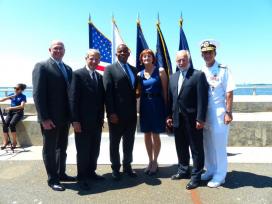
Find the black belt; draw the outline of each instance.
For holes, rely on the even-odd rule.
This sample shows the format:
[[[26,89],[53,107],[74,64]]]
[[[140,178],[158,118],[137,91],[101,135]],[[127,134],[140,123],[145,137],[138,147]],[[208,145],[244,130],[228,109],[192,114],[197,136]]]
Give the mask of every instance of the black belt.
[[[162,95],[159,93],[143,93],[143,96],[147,98],[150,98],[159,97]]]

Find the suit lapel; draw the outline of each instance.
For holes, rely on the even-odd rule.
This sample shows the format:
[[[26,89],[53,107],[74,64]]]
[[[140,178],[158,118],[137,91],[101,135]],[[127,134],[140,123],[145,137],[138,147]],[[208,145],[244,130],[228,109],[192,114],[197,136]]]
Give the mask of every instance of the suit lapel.
[[[179,96],[181,94],[184,88],[184,87],[188,81],[192,74],[193,70],[192,68],[189,68],[187,72],[185,77],[184,78],[183,83],[181,89],[179,93]]]
[[[86,68],[85,66],[83,69],[82,67],[83,73],[84,79],[83,79],[88,88],[93,90],[94,89],[96,88],[96,84],[95,83],[91,77],[90,74]]]
[[[116,66],[118,70],[119,68],[119,73],[123,75],[125,77],[126,77],[128,83],[131,89],[133,88],[130,80],[128,77],[128,76],[119,62],[116,62]]]
[[[49,62],[52,66],[53,70],[59,74],[63,79],[65,82],[66,84],[65,76],[64,78],[63,74],[55,61],[51,58],[49,58]],[[72,75],[72,74],[68,68],[66,67],[68,67],[65,63],[64,65],[67,73],[69,85],[71,83]]]

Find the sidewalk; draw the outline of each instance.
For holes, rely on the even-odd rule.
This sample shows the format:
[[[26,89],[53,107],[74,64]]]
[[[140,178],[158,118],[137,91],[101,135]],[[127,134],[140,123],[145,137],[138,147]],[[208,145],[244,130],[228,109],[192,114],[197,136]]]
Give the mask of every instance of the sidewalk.
[[[228,147],[228,159],[229,163],[272,163],[272,147]],[[42,160],[42,146],[32,146],[25,148],[20,148],[16,149],[13,155],[9,150],[8,154],[6,151],[0,151],[0,161],[3,160]],[[161,136],[162,143],[161,152],[158,160],[160,164],[164,164],[171,165],[177,163],[177,159],[174,141],[174,138],[166,135]],[[135,140],[134,150],[133,152],[134,160],[133,164],[148,164],[148,159],[144,144],[143,135],[138,134]],[[109,141],[108,134],[104,133],[102,137],[100,154],[98,162],[100,164],[110,164],[109,155]],[[69,138],[69,145],[67,151],[67,164],[76,164],[76,152],[74,140],[74,136],[72,134]],[[122,152],[122,145],[120,145],[120,152]]]
[[[203,186],[191,191],[187,191],[185,187],[189,180],[171,181],[170,176],[176,172],[176,166],[168,165],[161,165],[159,173],[153,177],[147,176],[143,174],[143,165],[132,165],[138,174],[138,178],[130,178],[124,175],[120,182],[116,182],[111,179],[110,169],[110,165],[99,165],[97,172],[105,176],[107,180],[100,182],[90,182],[91,190],[86,192],[80,192],[76,183],[68,183],[64,184],[67,190],[63,192],[54,192],[46,185],[46,174],[42,161],[0,161],[0,204],[83,204],[87,203],[94,204],[183,204],[272,204],[272,164],[230,164],[226,182],[222,187],[215,189],[211,189],[205,186]],[[76,165],[67,165],[67,173],[70,175],[76,175]]]
[[[105,176],[107,180],[100,182],[90,182],[91,186],[91,190],[87,192],[80,192],[76,183],[65,183],[66,191],[62,192],[55,192],[48,188],[46,182],[46,175],[41,154],[42,146],[35,146],[15,149],[15,153],[3,151],[0,151],[0,204],[32,204],[60,204],[82,204],[86,203],[97,204],[117,204],[121,203],[138,204],[179,204],[183,203],[190,204],[241,204],[272,204],[272,147],[263,147],[259,148],[251,147],[228,147],[228,157],[229,163],[227,179],[224,185],[216,189],[210,189],[204,185],[190,192],[184,189],[189,180],[173,181],[170,178],[172,174],[176,173],[177,165],[176,167],[177,160],[173,137],[162,135],[162,150],[159,158],[160,170],[156,176],[152,177],[147,176],[143,172],[147,159],[144,143],[142,135],[137,135],[135,143],[134,154],[134,162],[133,167],[138,174],[138,178],[134,179],[124,176],[120,182],[116,182],[111,179],[111,172],[109,158],[109,143],[108,138],[105,134],[102,138],[101,150],[97,172]],[[73,134],[69,138],[67,165],[67,173],[70,175],[76,175],[76,161],[75,157],[76,153]]]

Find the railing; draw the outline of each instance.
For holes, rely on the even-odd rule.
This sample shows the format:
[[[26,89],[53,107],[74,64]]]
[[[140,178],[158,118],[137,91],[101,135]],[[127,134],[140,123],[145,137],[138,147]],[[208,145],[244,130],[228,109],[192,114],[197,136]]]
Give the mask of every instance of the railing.
[[[236,90],[233,92],[237,95],[272,95],[272,85],[255,85],[241,86],[237,85]],[[248,94],[243,94],[246,93]]]
[[[272,85],[256,85],[242,86],[238,85],[236,88],[235,92],[234,90],[235,95],[272,95]],[[8,94],[13,92],[13,88],[11,87],[8,87],[4,88],[0,88],[0,98],[7,96]],[[32,97],[32,93],[33,89],[32,88],[28,88],[24,91],[28,97]]]
[[[0,98],[8,96],[9,94],[14,92],[14,91],[13,87],[9,87],[5,88],[0,88]],[[29,98],[29,96],[32,97],[32,95],[33,89],[32,88],[28,88],[24,90],[24,94],[25,92]]]

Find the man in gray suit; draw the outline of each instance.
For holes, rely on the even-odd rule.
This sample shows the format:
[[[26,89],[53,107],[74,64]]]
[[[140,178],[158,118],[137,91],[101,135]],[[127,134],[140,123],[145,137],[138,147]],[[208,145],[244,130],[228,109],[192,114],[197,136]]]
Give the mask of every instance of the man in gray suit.
[[[136,68],[128,64],[127,61],[130,54],[129,48],[124,44],[120,44],[117,49],[117,54],[118,61],[107,67],[106,68],[103,78],[105,90],[105,99],[107,115],[109,124],[110,140],[110,159],[112,164],[111,166],[113,171],[112,176],[114,180],[120,180],[121,176],[120,171],[121,166],[120,161],[119,146],[121,138],[123,139],[123,172],[131,177],[135,177],[138,175],[131,169],[132,156],[135,134],[137,118],[136,105],[136,77],[137,73]]]
[[[54,191],[63,191],[65,190],[64,186],[60,184],[60,181],[75,181],[75,178],[69,176],[65,173],[66,159],[66,152],[68,141],[68,136],[70,124],[69,104],[68,95],[68,91],[72,77],[72,69],[61,61],[65,53],[65,48],[63,42],[54,40],[51,44],[49,50],[51,57],[47,60],[36,64],[32,74],[33,86],[33,96],[38,115],[38,120],[41,125],[41,130],[43,137],[43,158],[48,178],[48,184]]]

